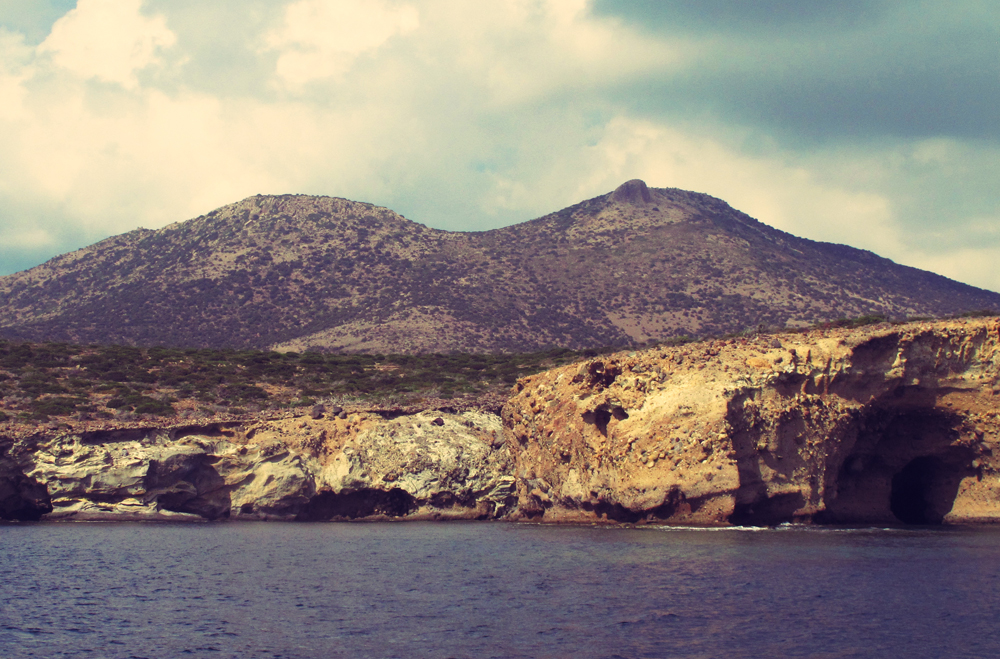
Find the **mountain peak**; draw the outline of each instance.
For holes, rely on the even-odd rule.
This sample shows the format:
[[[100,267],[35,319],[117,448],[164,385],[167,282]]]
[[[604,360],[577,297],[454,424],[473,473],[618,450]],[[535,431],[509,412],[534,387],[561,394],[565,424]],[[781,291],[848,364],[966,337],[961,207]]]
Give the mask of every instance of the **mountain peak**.
[[[612,201],[632,205],[640,205],[652,203],[652,196],[645,182],[639,179],[633,179],[624,183],[615,190],[611,196]]]

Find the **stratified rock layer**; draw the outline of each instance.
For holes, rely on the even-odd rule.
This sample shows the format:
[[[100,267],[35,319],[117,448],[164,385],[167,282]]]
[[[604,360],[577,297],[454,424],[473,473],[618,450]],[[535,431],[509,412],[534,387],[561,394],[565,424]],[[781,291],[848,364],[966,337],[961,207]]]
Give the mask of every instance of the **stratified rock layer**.
[[[934,523],[989,522],[1000,520],[1000,461],[997,457],[1000,322],[987,319],[731,339],[617,355],[543,373],[522,381],[503,413],[515,456],[520,516],[543,521],[650,521],[683,524],[771,524],[789,521],[836,523]]]

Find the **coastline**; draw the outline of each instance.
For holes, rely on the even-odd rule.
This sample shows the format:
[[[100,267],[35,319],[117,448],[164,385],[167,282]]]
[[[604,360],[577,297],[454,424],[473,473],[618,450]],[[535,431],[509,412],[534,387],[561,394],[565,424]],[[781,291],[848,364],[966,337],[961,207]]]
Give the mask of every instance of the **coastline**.
[[[65,423],[42,427],[0,427],[0,518],[92,521],[269,520],[495,520],[564,524],[739,526],[771,526],[787,522],[819,524],[996,524],[1000,519],[1000,320],[989,318],[818,330],[722,339],[606,355],[520,379],[508,398],[443,400],[420,406],[348,405],[334,414],[314,408],[244,416],[224,415],[194,420]]]

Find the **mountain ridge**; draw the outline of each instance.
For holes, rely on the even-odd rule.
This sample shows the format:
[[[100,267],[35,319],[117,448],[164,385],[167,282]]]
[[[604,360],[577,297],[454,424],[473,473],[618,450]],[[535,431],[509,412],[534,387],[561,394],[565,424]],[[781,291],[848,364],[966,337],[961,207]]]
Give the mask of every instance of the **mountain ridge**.
[[[672,336],[721,334],[759,325],[796,327],[838,317],[869,314],[938,316],[980,308],[1000,308],[1000,296],[846,246],[812,241],[777,230],[704,193],[650,187],[635,179],[612,191],[524,223],[482,232],[452,232],[426,227],[386,208],[336,197],[256,195],[158,230],[138,229],[58,257],[30,270],[0,278],[0,334],[8,338],[93,343],[328,350],[354,352],[526,351],[549,347],[581,348],[642,343]]]

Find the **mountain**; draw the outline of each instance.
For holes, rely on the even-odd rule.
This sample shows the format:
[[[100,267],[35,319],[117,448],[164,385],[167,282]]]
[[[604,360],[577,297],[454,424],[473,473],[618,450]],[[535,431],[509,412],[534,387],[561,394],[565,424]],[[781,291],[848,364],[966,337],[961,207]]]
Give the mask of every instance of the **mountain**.
[[[27,271],[0,278],[0,337],[85,343],[334,350],[352,352],[526,351],[542,348],[632,344],[677,335],[721,334],[756,326],[799,326],[830,319],[868,314],[935,316],[1000,306],[1000,296],[846,246],[810,241],[773,229],[707,195],[674,189],[654,189],[635,179],[611,192],[532,221],[486,232],[450,232],[428,228],[381,207],[337,198],[298,195],[256,196],[159,230],[136,230],[59,257]]]

